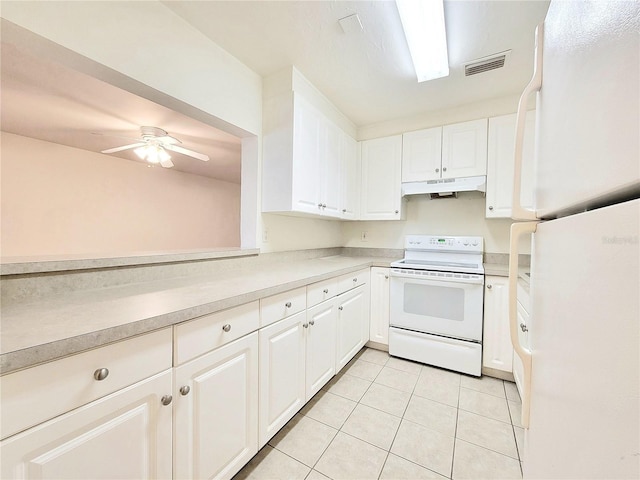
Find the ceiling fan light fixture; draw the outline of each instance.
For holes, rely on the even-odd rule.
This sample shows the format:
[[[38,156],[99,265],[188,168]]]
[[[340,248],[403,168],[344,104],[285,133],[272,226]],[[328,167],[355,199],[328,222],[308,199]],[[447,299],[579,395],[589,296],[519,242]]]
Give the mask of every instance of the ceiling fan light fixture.
[[[166,162],[171,159],[171,157],[162,146],[156,145],[146,145],[135,149],[134,152],[138,157],[149,162],[149,163],[156,164]]]
[[[426,81],[448,76],[449,71],[443,0],[395,0],[418,80],[418,82]]]

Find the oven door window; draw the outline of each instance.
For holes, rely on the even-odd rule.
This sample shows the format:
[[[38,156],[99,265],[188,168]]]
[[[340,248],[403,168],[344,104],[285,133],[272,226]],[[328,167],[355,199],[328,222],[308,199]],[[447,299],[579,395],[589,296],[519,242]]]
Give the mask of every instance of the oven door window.
[[[406,313],[421,316],[432,317],[460,322],[464,321],[465,307],[465,293],[464,289],[457,286],[426,286],[414,283],[406,283],[404,287],[403,310]]]

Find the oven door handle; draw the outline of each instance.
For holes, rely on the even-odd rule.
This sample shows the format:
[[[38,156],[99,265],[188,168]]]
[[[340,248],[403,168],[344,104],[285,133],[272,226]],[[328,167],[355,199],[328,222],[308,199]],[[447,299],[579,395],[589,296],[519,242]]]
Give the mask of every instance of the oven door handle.
[[[395,270],[392,267],[390,274],[391,278],[404,278],[418,281],[439,282],[462,284],[484,285],[484,276],[476,274],[467,274],[470,275],[474,275],[474,278],[446,277],[423,275],[411,273],[407,273]],[[464,273],[459,275],[465,275]]]

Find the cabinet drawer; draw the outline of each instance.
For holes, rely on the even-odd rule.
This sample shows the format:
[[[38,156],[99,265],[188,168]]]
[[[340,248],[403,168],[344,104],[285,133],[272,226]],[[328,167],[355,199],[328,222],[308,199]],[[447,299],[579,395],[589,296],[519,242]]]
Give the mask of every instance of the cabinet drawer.
[[[175,366],[199,356],[238,338],[257,330],[260,326],[259,301],[250,303],[188,321],[175,327],[175,345],[174,354]]]
[[[170,327],[161,330],[71,356],[0,377],[2,410],[1,437],[4,438],[135,383],[171,367],[172,333]],[[108,373],[104,379],[98,380],[93,376],[101,369],[107,369]]]
[[[338,294],[338,278],[335,278],[312,284],[307,287],[307,309],[333,297]]]
[[[349,290],[369,282],[370,269],[365,269],[340,276],[338,279],[338,294],[344,293]]]
[[[302,287],[297,289],[292,290],[268,297],[264,299],[260,300],[260,322],[261,328],[281,319],[302,311],[306,309],[306,287]]]

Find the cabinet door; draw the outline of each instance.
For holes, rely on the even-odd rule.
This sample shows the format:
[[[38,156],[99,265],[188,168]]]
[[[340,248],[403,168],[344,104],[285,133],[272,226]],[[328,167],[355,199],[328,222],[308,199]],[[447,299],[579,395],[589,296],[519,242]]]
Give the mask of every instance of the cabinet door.
[[[513,187],[516,114],[511,114],[489,119],[487,171],[486,218],[510,218],[511,214]],[[521,201],[524,207],[533,208],[533,178],[535,127],[535,111],[529,111],[526,118],[523,157],[523,175]]]
[[[174,429],[175,435],[174,448],[175,460],[174,469],[175,479],[230,479],[258,452],[258,333],[256,332],[206,354],[175,369],[174,416]]]
[[[453,178],[486,175],[487,153],[487,118],[473,121],[444,126],[442,137],[442,178]]]
[[[417,182],[441,178],[442,129],[442,127],[433,128],[406,133],[402,135],[402,182]]]
[[[292,204],[294,211],[305,212],[317,214],[321,213],[320,192],[320,126],[321,118],[320,113],[300,97],[295,95],[294,112],[293,157],[293,181]]]
[[[362,150],[361,167],[362,171],[360,220],[392,220],[401,218],[401,174],[402,152],[402,135],[397,135],[371,140],[363,141],[361,146]]]
[[[335,369],[336,353],[335,355],[337,310],[336,301],[332,299],[310,308],[307,312],[307,321],[308,327],[306,345],[306,397],[307,401],[317,393],[335,374]]]
[[[342,131],[341,140],[341,170],[342,174],[341,179],[342,186],[341,193],[341,205],[340,212],[343,219],[354,220],[358,218],[359,210],[360,188],[359,153],[359,145],[357,141]]]
[[[306,312],[302,312],[263,328],[259,332],[259,368],[260,374],[259,405],[259,447],[261,448],[280,428],[286,424],[305,403],[305,334]]]
[[[370,318],[369,339],[370,341],[388,345],[389,323],[390,310],[389,309],[389,290],[390,286],[389,277],[389,268],[377,267],[371,267],[371,273]]]
[[[367,290],[368,285],[363,285],[337,297],[338,299],[338,305],[336,355],[336,373],[340,371],[355,355],[366,342],[365,334],[368,339],[368,328],[365,328],[365,321],[368,327],[368,300]]]
[[[171,394],[172,384],[171,370],[161,373],[6,439],[0,443],[2,478],[23,479],[150,479],[171,478],[172,470],[172,405],[164,406],[161,401],[162,396]]]
[[[485,280],[484,321],[483,356],[483,366],[507,372],[512,372],[513,347],[511,343],[509,326],[508,309],[509,296],[508,291],[508,277],[487,276]]]
[[[321,184],[320,194],[321,212],[324,215],[334,217],[343,217],[340,210],[342,189],[341,178],[341,169],[342,165],[341,158],[341,130],[334,124],[327,119],[322,118],[321,122],[320,163],[320,176],[319,180]]]

